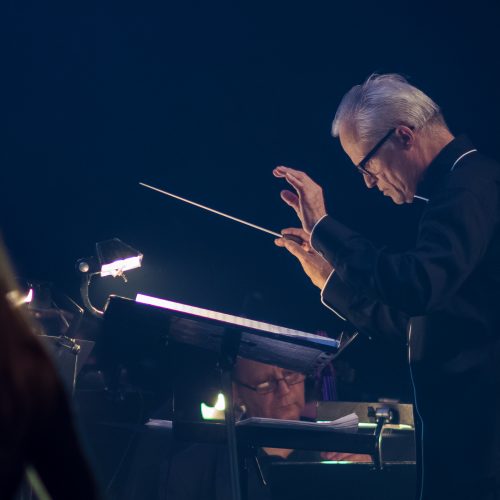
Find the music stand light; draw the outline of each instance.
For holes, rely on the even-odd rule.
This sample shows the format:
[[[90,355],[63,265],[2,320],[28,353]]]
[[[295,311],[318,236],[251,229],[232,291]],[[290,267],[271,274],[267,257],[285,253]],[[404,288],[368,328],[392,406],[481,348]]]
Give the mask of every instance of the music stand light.
[[[103,311],[93,306],[89,297],[89,288],[92,277],[98,275],[102,277],[111,276],[115,278],[120,277],[127,283],[125,272],[142,266],[143,254],[129,245],[116,238],[111,239],[96,243],[96,252],[97,258],[93,257],[79,259],[76,266],[81,275],[81,280],[80,293],[86,310],[95,316],[100,317],[103,315]]]
[[[114,277],[122,275],[126,271],[141,267],[143,254],[128,245],[117,238],[113,238],[96,244],[96,251],[101,269],[100,273],[102,277],[110,275]]]
[[[201,405],[201,412],[203,420],[224,420],[225,418],[224,412],[225,408],[225,399],[223,394],[219,392],[216,400],[214,406],[209,406],[202,402]]]

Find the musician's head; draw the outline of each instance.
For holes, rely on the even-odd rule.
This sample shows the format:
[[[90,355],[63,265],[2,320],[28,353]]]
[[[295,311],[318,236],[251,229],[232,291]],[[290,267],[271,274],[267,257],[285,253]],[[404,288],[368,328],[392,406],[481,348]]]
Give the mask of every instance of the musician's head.
[[[370,188],[375,186],[397,204],[411,203],[424,172],[437,154],[453,137],[449,131],[439,107],[433,100],[420,90],[408,83],[404,77],[396,74],[371,75],[362,85],[355,85],[343,98],[338,108],[332,127],[332,135],[339,138],[344,150],[363,176],[366,186]]]
[[[239,358],[234,371],[234,384],[235,402],[245,407],[246,417],[260,417],[280,419],[298,420],[305,405],[305,378],[302,374],[270,365],[245,359]]]

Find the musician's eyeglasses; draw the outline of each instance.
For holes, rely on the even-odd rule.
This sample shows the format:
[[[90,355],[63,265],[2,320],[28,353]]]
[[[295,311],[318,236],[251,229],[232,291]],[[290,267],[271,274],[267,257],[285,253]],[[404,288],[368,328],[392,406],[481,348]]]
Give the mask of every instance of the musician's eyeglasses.
[[[366,165],[374,156],[377,152],[385,143],[391,136],[395,132],[396,128],[392,128],[392,129],[388,131],[386,135],[378,142],[375,145],[367,154],[356,167],[358,171],[362,174],[372,178],[376,178],[374,174],[366,169]]]
[[[238,380],[233,381],[239,385],[240,385],[256,392],[260,394],[267,394],[273,392],[278,388],[279,382],[283,380],[288,386],[291,386],[300,383],[304,381],[306,377],[302,374],[297,372],[291,372],[283,377],[270,379],[259,384],[255,386],[249,385]]]

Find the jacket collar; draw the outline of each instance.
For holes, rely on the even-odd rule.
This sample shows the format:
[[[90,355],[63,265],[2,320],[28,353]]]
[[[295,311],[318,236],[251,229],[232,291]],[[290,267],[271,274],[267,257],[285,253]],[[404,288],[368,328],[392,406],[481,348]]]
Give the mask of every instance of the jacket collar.
[[[423,198],[429,199],[433,195],[443,182],[445,176],[450,172],[457,161],[463,155],[471,150],[475,149],[466,135],[460,135],[447,144],[438,154],[431,163],[427,169],[422,180],[419,185],[417,191],[417,195]]]

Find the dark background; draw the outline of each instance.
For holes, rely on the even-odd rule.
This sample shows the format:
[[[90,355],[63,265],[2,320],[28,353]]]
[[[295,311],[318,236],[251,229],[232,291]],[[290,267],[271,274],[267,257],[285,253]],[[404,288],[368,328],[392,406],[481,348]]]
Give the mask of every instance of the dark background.
[[[379,242],[403,248],[411,243],[420,205],[397,207],[378,193],[368,191],[329,130],[342,94],[373,72],[401,72],[441,104],[453,133],[466,132],[481,151],[500,159],[498,68],[498,8],[495,2],[442,6],[411,3],[345,2],[156,2],[41,2],[33,0],[8,3],[2,19],[2,123],[0,159],[3,236],[21,278],[49,281],[72,297],[79,300],[75,260],[94,253],[94,243],[116,236],[145,253],[143,270],[130,272],[128,286],[109,277],[95,284],[92,297],[99,306],[109,292],[133,297],[137,291],[229,313],[240,314],[246,297],[257,292],[261,298],[249,314],[255,318],[309,331],[324,330],[336,335],[345,325],[319,303],[319,294],[292,257],[273,245],[272,237],[138,187],[141,180],[274,230],[297,224],[293,213],[278,197],[284,183],[271,177],[272,167],[282,164],[305,170],[325,187],[330,213]],[[375,392],[391,394],[391,382],[406,376],[391,360]],[[373,382],[369,358],[383,354],[359,347],[352,361]]]

